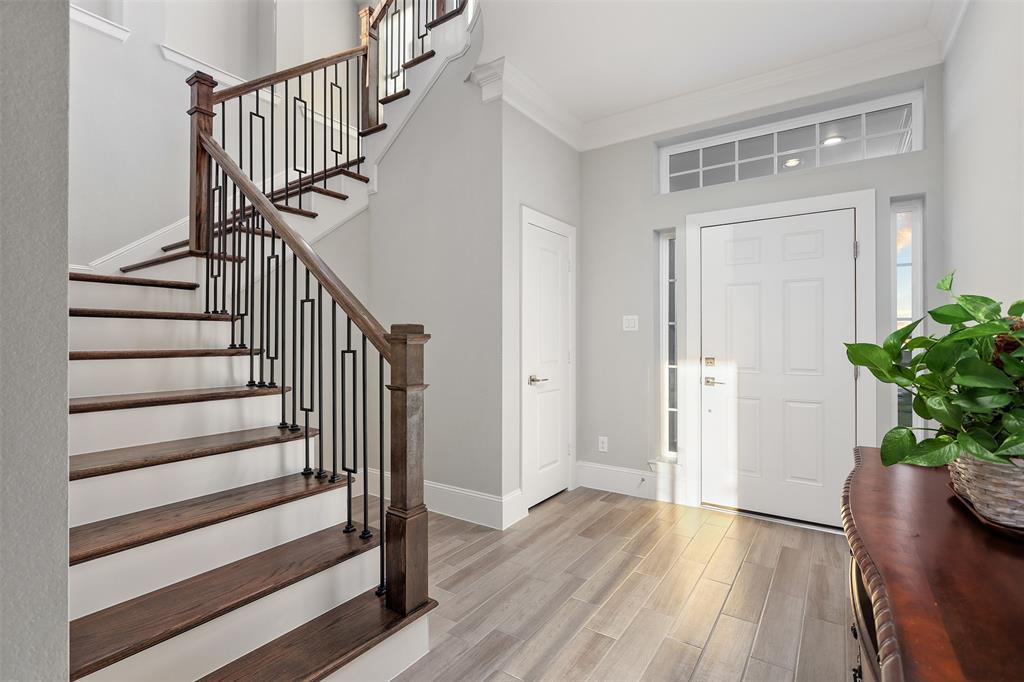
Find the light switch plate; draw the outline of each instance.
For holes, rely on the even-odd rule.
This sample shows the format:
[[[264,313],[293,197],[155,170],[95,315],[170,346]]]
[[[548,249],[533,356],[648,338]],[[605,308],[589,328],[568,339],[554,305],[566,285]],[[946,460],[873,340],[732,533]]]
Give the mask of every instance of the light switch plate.
[[[624,315],[622,319],[622,327],[623,331],[633,332],[639,330],[639,319],[638,315]]]
[[[598,436],[598,452],[608,452],[608,440],[607,436]]]

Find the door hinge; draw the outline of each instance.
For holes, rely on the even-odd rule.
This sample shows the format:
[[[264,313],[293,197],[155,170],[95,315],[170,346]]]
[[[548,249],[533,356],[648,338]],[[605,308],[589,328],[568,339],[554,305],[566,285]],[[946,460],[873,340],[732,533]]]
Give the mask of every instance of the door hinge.
[[[855,259],[859,258],[860,252],[860,248],[859,243],[860,242],[855,240],[853,243],[853,255],[854,259]]]

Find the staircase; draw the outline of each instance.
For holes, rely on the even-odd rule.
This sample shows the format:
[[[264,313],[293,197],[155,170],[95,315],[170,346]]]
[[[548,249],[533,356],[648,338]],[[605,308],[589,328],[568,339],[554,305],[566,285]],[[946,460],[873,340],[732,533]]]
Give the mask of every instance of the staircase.
[[[226,89],[199,71],[187,80],[192,92],[189,234],[141,261],[123,264],[119,273],[70,273],[70,597],[71,679],[111,680],[390,680],[427,651],[426,618],[436,603],[427,595],[427,527],[423,493],[423,326],[407,324],[384,327],[315,252],[295,221],[317,220],[323,207],[351,201],[353,182],[366,188],[376,182],[375,149],[367,140],[387,134],[391,109],[415,99],[430,78],[415,74],[455,44],[438,32],[466,32],[467,0],[386,0],[363,10],[361,46]]]

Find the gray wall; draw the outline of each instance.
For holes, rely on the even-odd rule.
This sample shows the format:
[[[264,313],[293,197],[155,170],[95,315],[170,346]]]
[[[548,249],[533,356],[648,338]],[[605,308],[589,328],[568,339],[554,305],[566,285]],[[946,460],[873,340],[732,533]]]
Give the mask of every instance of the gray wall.
[[[367,306],[387,326],[393,323],[423,323],[432,337],[425,350],[426,394],[426,479],[490,494],[500,494],[500,366],[494,361],[500,352],[501,316],[501,104],[481,104],[479,88],[463,81],[475,62],[476,50],[449,64],[379,165],[379,187],[370,204],[371,292]]]
[[[0,1],[0,138],[0,371],[4,389],[0,398],[0,680],[54,680],[68,678],[67,601],[67,487],[67,262],[68,2],[27,3]]]
[[[645,470],[647,461],[659,454],[660,405],[657,354],[657,231],[682,227],[687,214],[872,188],[876,190],[878,334],[890,328],[892,277],[888,267],[890,256],[890,200],[899,196],[926,195],[924,282],[934,282],[945,269],[942,229],[942,67],[934,67],[745,116],[745,121],[720,121],[715,131],[746,127],[750,120],[764,121],[786,116],[782,111],[828,106],[925,87],[925,149],[908,154],[664,195],[656,193],[656,141],[704,136],[708,131],[681,130],[674,134],[639,139],[591,151],[583,154],[582,223],[579,276],[578,459]],[[879,426],[888,425],[892,409],[890,391],[878,386]],[[640,332],[622,333],[622,314],[639,314]],[[609,436],[609,453],[597,452],[597,435]],[[927,286],[928,306],[938,301]]]
[[[520,423],[522,383],[520,338],[521,207],[526,206],[579,228],[581,179],[580,154],[563,141],[508,104],[502,102],[502,267],[503,271],[502,292],[502,495],[520,488],[521,464]]]
[[[945,138],[946,210],[949,229],[946,258],[957,271],[957,291],[987,294],[1008,303],[1024,297],[1024,269],[1020,266],[1024,251],[1024,52],[1024,4],[976,0],[968,5],[955,42],[947,56],[945,76]]]

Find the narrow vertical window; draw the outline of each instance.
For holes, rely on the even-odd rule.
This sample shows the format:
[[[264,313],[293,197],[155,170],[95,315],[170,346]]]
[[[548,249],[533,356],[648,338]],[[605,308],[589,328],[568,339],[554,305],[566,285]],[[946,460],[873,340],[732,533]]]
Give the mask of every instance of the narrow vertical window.
[[[677,288],[676,243],[674,232],[666,232],[661,239],[661,275],[660,279],[661,317],[663,321],[661,337],[662,399],[662,457],[666,459],[676,459],[678,452],[679,429],[678,376],[679,372],[677,347],[678,339],[678,329],[676,315]]]
[[[923,202],[919,199],[893,202],[891,216],[893,237],[894,293],[893,307],[895,328],[902,328],[922,316],[923,294],[921,283],[922,266],[921,233],[923,214]],[[897,387],[897,425],[910,427],[921,426],[920,419],[914,413],[912,407],[913,395],[904,389]],[[914,334],[924,333],[920,325]],[[910,362],[910,357],[903,357],[904,362]]]

